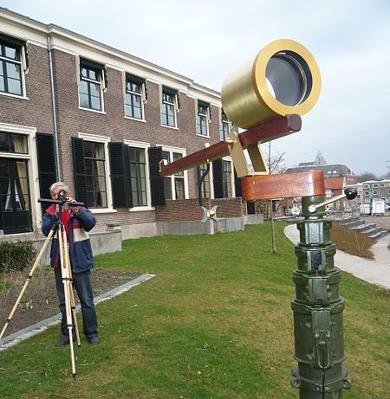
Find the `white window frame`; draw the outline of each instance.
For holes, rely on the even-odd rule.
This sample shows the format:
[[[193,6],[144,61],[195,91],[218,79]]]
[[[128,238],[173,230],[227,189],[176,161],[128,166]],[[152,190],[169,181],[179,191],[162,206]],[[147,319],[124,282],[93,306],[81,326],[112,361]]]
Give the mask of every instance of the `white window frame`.
[[[165,152],[169,152],[170,156],[170,158],[169,162],[173,162],[173,153],[180,153],[184,158],[186,155],[186,149],[184,148],[170,146],[166,146],[161,144],[157,144],[158,147],[162,147],[162,151]],[[183,171],[184,187],[184,198],[187,199],[189,198],[188,177],[187,169]],[[176,196],[175,195],[175,174],[168,176],[166,177],[171,179],[171,187],[172,197]],[[176,198],[172,198],[172,200],[176,200]]]
[[[234,175],[234,165],[231,156],[227,156],[222,158],[222,161],[229,162],[231,166],[230,180],[231,196],[232,197],[223,197],[226,198],[235,198],[236,194],[235,192]]]
[[[230,130],[230,123],[228,119],[226,121],[223,119],[223,115],[225,115],[227,119],[227,115],[224,113],[223,108],[220,108],[220,140],[223,141],[229,136]],[[225,133],[225,128],[226,130],[226,136]]]
[[[85,79],[81,79],[81,66],[83,63],[83,57],[78,56],[80,57],[76,57],[77,66],[76,71],[77,75],[78,93],[78,101],[79,109],[81,110],[98,113],[105,113],[104,93],[106,90],[105,83],[104,72],[103,68],[100,68],[100,72],[99,87],[101,106],[101,110],[91,109],[93,108],[85,107],[81,106],[80,95],[80,82]]]
[[[211,122],[211,109],[210,111],[211,104],[208,102],[201,100],[198,99],[196,102],[196,135],[202,137],[210,137],[210,130],[209,125]],[[206,134],[201,134],[198,130],[198,120],[201,116],[205,118],[206,124]],[[199,111],[199,101],[203,103],[208,105],[207,109],[205,114],[200,114]]]
[[[123,93],[124,99],[123,105],[124,107],[124,114],[126,119],[136,120],[137,121],[146,122],[145,111],[145,105],[147,101],[146,96],[146,79],[139,77],[140,80],[144,80],[141,86],[141,93],[139,93],[133,92],[127,89],[127,84],[131,77],[132,76],[139,78],[137,76],[127,72],[124,72],[124,95]],[[141,107],[142,118],[138,118],[128,115],[126,115],[126,104],[125,102],[127,93],[128,94],[129,94],[140,97],[140,101]]]
[[[160,123],[162,127],[164,127],[174,129],[178,129],[178,120],[177,115],[179,111],[179,104],[178,93],[177,91],[174,95],[173,102],[170,102],[164,101],[164,86],[161,85],[160,96]],[[162,117],[162,106],[165,104],[173,105],[174,126],[163,124]],[[170,89],[173,91],[176,89]]]
[[[18,50],[20,51],[20,60],[18,61],[15,60],[14,64],[16,64],[20,66],[20,70],[21,86],[22,93],[20,95],[12,93],[6,92],[1,91],[0,94],[1,95],[12,97],[20,99],[27,99],[26,87],[25,76],[28,72],[27,63],[26,49],[25,46],[21,46]],[[6,40],[3,41],[2,44],[6,44]],[[10,47],[15,48],[14,46],[10,46]]]
[[[109,162],[109,158],[108,143],[111,142],[111,138],[106,136],[86,133],[78,132],[78,138],[87,141],[100,143],[104,143],[105,163],[105,176],[107,192],[107,208],[90,208],[91,212],[96,214],[103,213],[117,212],[113,207],[112,189],[110,176],[111,174]]]
[[[125,139],[124,144],[130,147],[134,147],[142,149],[144,149],[145,153],[146,164],[145,165],[146,170],[145,171],[146,182],[147,182],[146,186],[147,204],[146,206],[142,206],[134,207],[130,209],[130,212],[135,212],[152,210],[153,208],[151,204],[151,198],[150,175],[150,171],[149,162],[148,149],[150,148],[150,144],[145,142],[130,140]]]
[[[27,137],[28,153],[26,154],[11,153],[5,152],[0,152],[0,157],[24,160],[28,160],[28,177],[30,185],[29,189],[30,192],[32,224],[33,228],[40,228],[42,218],[41,207],[37,205],[40,194],[39,179],[38,166],[36,160],[38,159],[37,155],[35,142],[36,138],[36,128],[34,127],[0,123],[0,130],[3,132],[23,135]]]

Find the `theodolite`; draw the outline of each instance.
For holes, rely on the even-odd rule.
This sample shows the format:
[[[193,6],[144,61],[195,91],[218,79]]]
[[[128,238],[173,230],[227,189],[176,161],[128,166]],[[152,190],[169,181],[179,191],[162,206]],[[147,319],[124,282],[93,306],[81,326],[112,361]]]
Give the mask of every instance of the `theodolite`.
[[[298,197],[302,199],[302,218],[294,220],[300,233],[300,238],[295,250],[298,265],[293,274],[296,292],[291,304],[294,319],[295,355],[298,365],[292,369],[291,385],[299,390],[300,399],[341,399],[343,390],[350,388],[351,384],[347,377],[347,371],[341,365],[345,359],[343,339],[343,320],[344,300],[339,294],[340,272],[334,265],[335,246],[330,239],[331,221],[325,218],[325,205],[342,198],[352,199],[357,194],[347,188],[342,195],[325,201],[324,172],[316,170],[270,175],[260,148],[262,143],[300,131],[302,122],[300,115],[305,114],[314,106],[319,96],[321,81],[318,67],[312,54],[297,42],[290,40],[276,40],[260,51],[253,61],[227,77],[222,87],[221,98],[224,111],[234,126],[246,130],[239,134],[232,128],[229,137],[225,140],[207,147],[169,164],[160,163],[160,175],[165,176],[206,163],[230,154],[237,174],[241,178],[242,198],[246,202]],[[216,208],[205,214],[212,218],[216,216]]]

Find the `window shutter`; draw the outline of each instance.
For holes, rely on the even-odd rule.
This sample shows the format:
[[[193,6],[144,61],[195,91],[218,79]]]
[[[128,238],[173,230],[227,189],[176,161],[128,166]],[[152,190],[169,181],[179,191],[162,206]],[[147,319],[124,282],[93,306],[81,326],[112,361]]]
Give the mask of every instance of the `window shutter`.
[[[166,203],[165,198],[164,181],[164,177],[160,175],[159,170],[159,162],[163,159],[162,154],[162,147],[150,147],[148,152],[149,160],[150,175],[151,193],[152,206],[165,206]]]
[[[85,167],[84,148],[84,144],[83,140],[72,136],[73,165],[74,173],[75,190],[76,196],[77,201],[82,202],[87,206],[87,199],[86,176]]]
[[[129,151],[127,146],[120,142],[116,143],[113,142],[108,145],[110,161],[111,180],[113,200],[113,206],[116,208],[128,208],[132,207],[132,197],[130,177]]]
[[[36,133],[36,146],[38,161],[39,186],[41,198],[50,198],[49,188],[51,184],[57,181],[56,169],[55,164],[54,140],[53,136],[49,134]]]
[[[214,196],[216,198],[222,198],[224,197],[223,190],[223,168],[222,159],[217,159],[212,162],[213,166],[213,176]]]

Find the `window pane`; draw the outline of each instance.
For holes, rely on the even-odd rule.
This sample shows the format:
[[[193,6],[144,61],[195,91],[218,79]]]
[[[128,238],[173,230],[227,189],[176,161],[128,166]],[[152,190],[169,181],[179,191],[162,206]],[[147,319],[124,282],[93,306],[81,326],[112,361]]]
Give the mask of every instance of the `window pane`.
[[[95,97],[91,97],[91,108],[95,110],[101,110],[100,98]]]
[[[176,199],[185,199],[184,190],[184,180],[185,179],[175,178],[175,189]]]
[[[9,134],[7,133],[0,132],[0,151],[5,152],[10,152],[10,143]]]
[[[16,48],[9,47],[5,46],[5,55],[6,57],[14,60],[18,60],[19,59],[18,54],[18,52]]]
[[[89,98],[87,94],[80,93],[80,106],[86,108],[90,107],[89,106]]]
[[[21,95],[22,93],[21,86],[21,82],[18,80],[12,79],[8,79],[8,91],[9,93]]]
[[[97,84],[89,83],[90,91],[91,96],[98,97],[100,97],[100,86]]]

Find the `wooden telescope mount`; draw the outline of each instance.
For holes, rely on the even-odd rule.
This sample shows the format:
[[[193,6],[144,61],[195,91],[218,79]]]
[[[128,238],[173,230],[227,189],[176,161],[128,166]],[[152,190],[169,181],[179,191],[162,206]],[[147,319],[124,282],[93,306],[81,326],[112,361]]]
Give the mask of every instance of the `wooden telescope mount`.
[[[241,133],[231,132],[225,141],[221,141],[168,164],[160,163],[160,175],[166,176],[219,159],[230,154],[238,177],[242,178],[242,197],[244,201],[249,201],[309,196],[325,196],[324,176],[322,171],[308,171],[270,175],[268,174],[267,167],[259,148],[259,144],[300,131],[302,124],[301,116],[294,114],[283,116],[277,117],[252,127]],[[247,150],[253,169],[249,170],[243,150]]]

